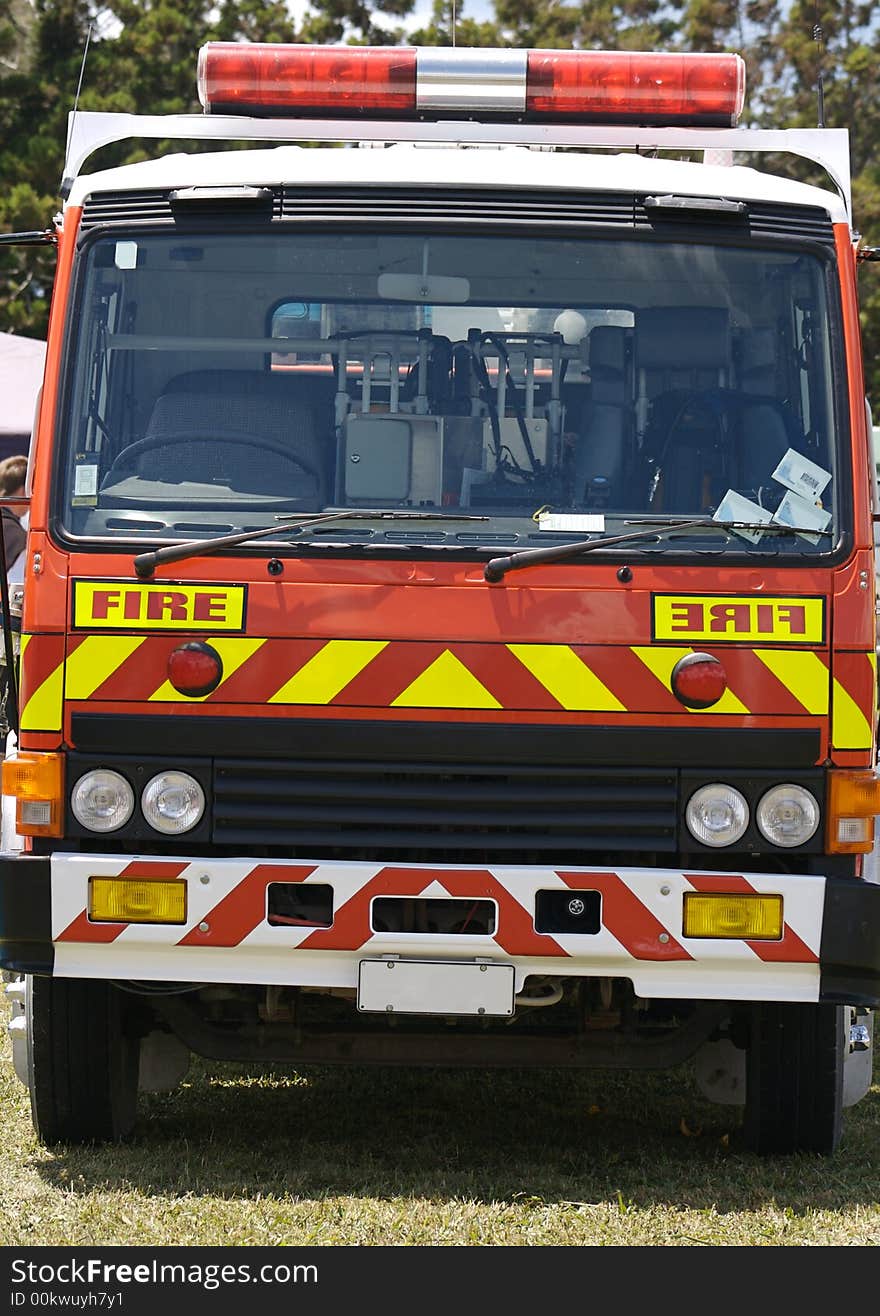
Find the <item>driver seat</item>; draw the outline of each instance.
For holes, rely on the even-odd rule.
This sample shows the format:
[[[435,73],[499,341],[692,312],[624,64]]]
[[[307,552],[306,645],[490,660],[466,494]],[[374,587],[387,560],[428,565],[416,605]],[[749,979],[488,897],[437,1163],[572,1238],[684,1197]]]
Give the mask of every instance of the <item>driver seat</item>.
[[[710,510],[722,496],[727,486],[725,466],[731,455],[719,405],[722,390],[729,388],[731,361],[731,328],[727,308],[699,307],[652,307],[636,312],[634,346],[637,385],[637,414],[643,454],[655,473],[647,505],[662,512],[694,514]]]
[[[328,486],[327,455],[332,449],[332,410],[326,410],[327,399],[315,394],[313,381],[256,371],[193,371],[173,378],[156,400],[142,440],[121,456],[124,468],[157,481],[175,483],[186,481],[222,485],[243,494],[296,498],[321,507],[326,501]]]

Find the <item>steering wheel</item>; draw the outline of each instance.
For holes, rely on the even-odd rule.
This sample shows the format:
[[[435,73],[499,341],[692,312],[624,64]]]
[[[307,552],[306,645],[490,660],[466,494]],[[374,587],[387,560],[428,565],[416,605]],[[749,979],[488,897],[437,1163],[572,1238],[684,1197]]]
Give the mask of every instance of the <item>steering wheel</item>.
[[[160,435],[148,436],[129,445],[120,452],[111,464],[102,482],[102,487],[133,465],[142,454],[183,442],[205,442],[213,445],[232,444],[249,449],[271,452],[293,463],[315,479],[319,487],[323,484],[323,472],[305,457],[282,444],[266,438],[243,433],[227,432],[218,435],[214,430],[199,430],[175,431]]]

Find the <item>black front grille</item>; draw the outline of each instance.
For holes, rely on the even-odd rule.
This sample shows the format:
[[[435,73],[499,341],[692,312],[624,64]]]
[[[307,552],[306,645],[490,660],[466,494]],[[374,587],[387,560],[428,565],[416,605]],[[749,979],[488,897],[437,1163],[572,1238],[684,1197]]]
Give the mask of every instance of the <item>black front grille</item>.
[[[305,758],[282,761],[226,758],[214,761],[213,842],[226,847],[278,846],[315,857],[361,857],[371,852],[394,858],[466,856],[479,861],[515,862],[534,853],[582,863],[586,854],[629,851],[636,853],[675,851],[677,819],[677,773],[669,768],[638,769],[473,762],[455,764],[420,761],[386,762]]]

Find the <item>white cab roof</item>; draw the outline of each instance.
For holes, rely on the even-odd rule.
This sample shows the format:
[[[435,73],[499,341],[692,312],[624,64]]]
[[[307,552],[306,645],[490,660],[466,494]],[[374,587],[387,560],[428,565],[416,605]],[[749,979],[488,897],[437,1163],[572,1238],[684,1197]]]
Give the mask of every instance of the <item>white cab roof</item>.
[[[535,150],[520,146],[467,146],[405,143],[367,149],[285,146],[241,151],[172,154],[153,160],[80,176],[75,179],[66,205],[79,207],[91,193],[237,184],[268,186],[286,184],[299,187],[340,185],[436,188],[451,187],[576,190],[587,192],[666,193],[820,207],[833,222],[847,223],[846,205],[837,193],[799,183],[752,168],[650,158],[632,153]]]

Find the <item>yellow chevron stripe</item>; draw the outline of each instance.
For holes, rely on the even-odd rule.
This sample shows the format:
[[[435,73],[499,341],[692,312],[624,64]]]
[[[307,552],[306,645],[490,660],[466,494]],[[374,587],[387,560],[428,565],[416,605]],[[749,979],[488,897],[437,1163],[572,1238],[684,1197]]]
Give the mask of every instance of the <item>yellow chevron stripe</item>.
[[[217,688],[220,689],[233,673],[260,648],[267,642],[265,638],[230,637],[226,636],[212,636],[205,639],[219,654],[223,665],[223,676]],[[149,697],[150,702],[182,702],[189,703],[202,702],[207,699],[208,695],[194,697],[179,693],[167,680]]]
[[[829,700],[830,671],[816,652],[778,649],[754,649],[755,655],[780,681],[810,714],[828,714]]]
[[[501,709],[501,705],[472,673],[450,651],[445,650],[403,691],[392,702],[392,707],[454,708],[488,708]]]
[[[327,704],[387,646],[388,641],[331,640],[273,695],[268,699],[267,703]]]
[[[626,707],[604,684],[569,646],[544,644],[509,644],[508,648],[565,709],[575,711],[626,711]]]
[[[66,698],[72,700],[84,700],[90,698],[96,689],[129,657],[144,643],[146,636],[113,636],[97,635],[87,637],[67,659],[64,690]]]
[[[662,684],[671,690],[671,677],[674,666],[680,659],[695,651],[689,648],[679,649],[649,646],[642,647],[634,646],[632,651]],[[704,714],[746,714],[750,711],[729,688],[716,703],[705,709],[687,709],[688,712]]]
[[[838,680],[834,678],[832,694],[832,744],[837,749],[866,749],[872,746],[872,729],[865,715],[849,693]]]
[[[34,731],[60,731],[62,727],[64,666],[63,662],[47,677],[28,699],[20,711],[20,729]],[[22,634],[20,646],[20,663],[33,636],[27,634]]]

